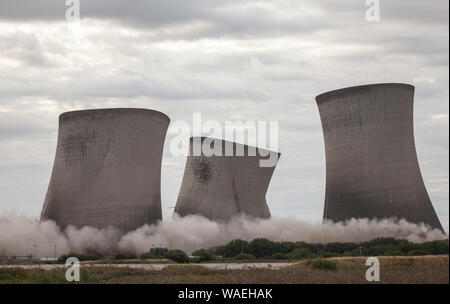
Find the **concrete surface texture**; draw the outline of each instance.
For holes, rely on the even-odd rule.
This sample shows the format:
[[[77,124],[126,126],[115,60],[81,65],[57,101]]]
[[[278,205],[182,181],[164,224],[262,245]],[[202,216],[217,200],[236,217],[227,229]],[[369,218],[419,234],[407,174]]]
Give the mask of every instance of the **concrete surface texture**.
[[[161,166],[163,147],[166,133],[170,120],[165,114],[152,110],[119,108],[117,109],[102,109],[67,112],[60,115],[58,141],[53,170],[42,212],[41,218],[54,220],[63,228],[69,225],[79,227],[88,226],[100,228],[112,226],[124,231],[134,230],[144,224],[154,223],[162,219],[160,191]]]
[[[270,218],[271,215],[265,197],[275,166],[269,167],[260,167],[261,155],[269,155],[264,158],[273,157],[278,160],[280,153],[216,139],[195,137],[190,139],[190,152],[188,156],[183,179],[174,213],[182,216],[191,215],[201,215],[211,220],[223,222],[229,221],[234,216],[243,213],[251,217],[262,218]],[[205,144],[205,140],[210,142],[212,148],[222,147],[221,150],[225,149],[226,144],[233,148],[232,156],[224,156],[225,153],[210,156],[202,149],[195,157],[193,145],[194,142]],[[237,151],[244,151],[243,156],[238,156]],[[250,151],[256,151],[255,155]]]
[[[411,222],[428,224],[443,231],[442,227],[428,196],[421,174],[416,153],[413,128],[413,109],[414,87],[406,84],[387,83],[352,87],[324,93],[316,97],[323,129],[326,155],[326,189],[324,219],[342,221],[352,218],[403,218]]]

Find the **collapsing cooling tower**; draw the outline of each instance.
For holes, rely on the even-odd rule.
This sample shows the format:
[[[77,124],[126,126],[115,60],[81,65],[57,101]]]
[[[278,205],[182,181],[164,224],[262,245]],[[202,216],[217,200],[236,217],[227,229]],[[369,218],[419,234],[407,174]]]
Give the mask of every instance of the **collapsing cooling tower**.
[[[415,148],[413,128],[413,107],[414,87],[410,85],[393,83],[360,86],[342,89],[322,94],[316,97],[322,123],[326,154],[326,190],[324,218],[336,221],[342,221],[352,218],[402,218],[415,223],[425,223],[435,228],[443,230],[429,198],[421,174]]]
[[[280,154],[278,153],[245,145],[214,139],[195,137],[190,139],[190,153],[187,160],[183,179],[175,210],[179,216],[194,215],[200,215],[214,221],[229,221],[234,215],[245,214],[250,217],[267,218],[271,216],[265,197],[270,181]],[[212,141],[211,147],[216,148],[220,145],[223,156],[216,155],[206,156],[203,149],[195,157],[193,145],[194,142],[205,143],[205,140]],[[260,159],[270,159],[275,160],[270,167],[260,167]],[[233,156],[225,156],[225,145],[231,148]],[[237,156],[240,151],[244,151],[243,156]],[[257,151],[253,155],[251,151]]]
[[[40,218],[54,220],[63,228],[69,225],[80,227],[89,226],[100,228],[112,226],[124,231],[134,230],[144,224],[154,223],[162,219],[160,192],[161,165],[164,140],[170,119],[164,114],[156,111],[142,109],[119,109],[103,109],[68,112],[59,116],[59,131],[56,155],[51,178],[42,213]]]

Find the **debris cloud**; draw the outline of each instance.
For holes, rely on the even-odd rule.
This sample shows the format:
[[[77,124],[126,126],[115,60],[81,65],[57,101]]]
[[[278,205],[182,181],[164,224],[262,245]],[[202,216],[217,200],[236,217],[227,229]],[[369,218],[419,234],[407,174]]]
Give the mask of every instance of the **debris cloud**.
[[[13,213],[0,214],[0,256],[16,254],[21,255],[34,254],[35,249],[38,257],[51,257],[58,256],[72,252],[81,253],[97,253],[107,255],[116,252],[124,252],[141,253],[146,252],[153,247],[166,247],[172,249],[180,249],[189,253],[201,248],[207,248],[222,245],[234,239],[241,239],[250,241],[256,238],[265,238],[275,241],[303,241],[311,243],[350,242],[359,242],[366,241],[379,237],[392,237],[417,242],[447,239],[447,236],[437,229],[433,229],[423,224],[415,224],[402,220],[386,219],[380,220],[358,219],[352,219],[344,223],[334,223],[330,222],[314,223],[291,218],[254,219],[243,216],[239,216],[226,223],[218,223],[199,216],[192,216],[180,217],[176,215],[154,225],[145,225],[134,231],[124,234],[114,228],[100,229],[89,227],[77,228],[70,226],[63,231],[52,221],[41,221]]]

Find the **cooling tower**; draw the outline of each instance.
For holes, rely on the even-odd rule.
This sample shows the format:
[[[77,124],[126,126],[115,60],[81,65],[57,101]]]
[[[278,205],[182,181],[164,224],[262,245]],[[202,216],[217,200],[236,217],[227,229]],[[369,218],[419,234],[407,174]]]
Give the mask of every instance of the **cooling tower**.
[[[278,153],[232,142],[214,139],[195,137],[190,139],[190,153],[187,160],[183,179],[175,210],[176,213],[182,216],[191,215],[200,215],[215,221],[229,221],[234,215],[245,214],[251,217],[264,218],[270,218],[271,215],[265,197],[270,181],[280,154]],[[220,151],[224,151],[227,144],[232,154],[206,156],[204,149],[198,149],[197,157],[192,143],[196,142],[205,144],[205,140],[212,141],[211,148],[221,147]],[[260,167],[260,159],[275,159],[272,167]],[[239,151],[244,152],[239,155]],[[252,155],[252,151],[257,152]]]
[[[161,165],[164,140],[170,119],[164,114],[153,110],[120,108],[118,109],[101,109],[67,112],[60,115],[58,140],[55,160],[51,178],[41,216],[42,219],[52,219],[63,228],[69,225],[80,227],[87,226],[101,228],[112,226],[126,232],[137,228],[144,224],[154,223],[162,219],[160,192]]]
[[[323,129],[326,155],[326,188],[324,218],[336,221],[342,221],[352,218],[402,218],[415,223],[425,223],[435,228],[443,230],[427,193],[421,174],[415,148],[413,128],[413,109],[414,87],[406,84],[389,83],[360,86],[342,89],[322,94],[316,97]]]

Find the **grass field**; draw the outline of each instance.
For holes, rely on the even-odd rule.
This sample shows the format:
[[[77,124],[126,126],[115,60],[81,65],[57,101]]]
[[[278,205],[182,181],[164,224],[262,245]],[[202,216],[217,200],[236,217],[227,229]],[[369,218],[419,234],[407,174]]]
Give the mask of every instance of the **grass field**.
[[[328,258],[337,264],[337,271],[312,269],[312,260],[305,260],[278,270],[264,269],[232,270],[213,270],[197,265],[171,265],[162,270],[147,270],[124,267],[100,266],[91,267],[81,266],[81,283],[126,283],[173,284],[225,284],[229,283],[240,284],[254,283],[259,284],[323,284],[346,283],[362,284],[366,283],[365,274],[368,268],[365,264],[366,258],[362,257]],[[391,284],[401,283],[406,284],[416,284],[420,283],[431,284],[442,283],[449,284],[449,256],[421,256],[419,257],[379,257],[380,263],[380,283]],[[68,283],[65,278],[65,269],[46,270],[42,269],[4,268],[0,267],[0,284],[42,283],[46,284],[55,283]]]

